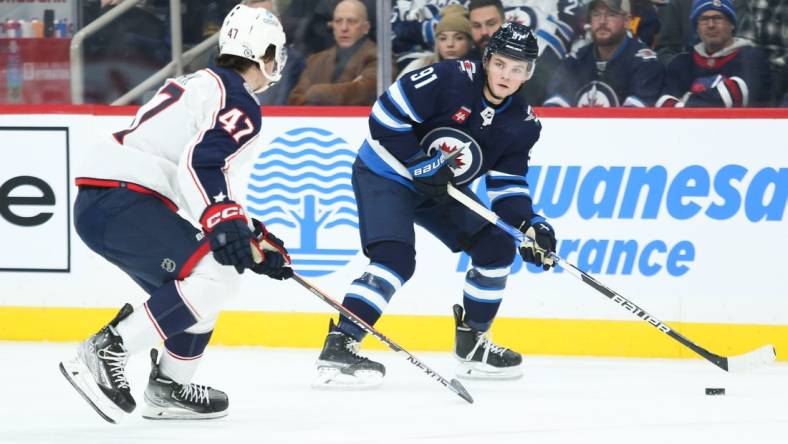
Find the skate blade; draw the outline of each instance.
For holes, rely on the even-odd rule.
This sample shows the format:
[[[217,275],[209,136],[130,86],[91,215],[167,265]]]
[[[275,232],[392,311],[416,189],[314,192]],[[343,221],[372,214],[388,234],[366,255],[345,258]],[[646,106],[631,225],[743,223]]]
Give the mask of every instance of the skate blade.
[[[478,362],[473,362],[461,361],[457,367],[456,374],[459,378],[475,380],[514,380],[523,377],[522,365],[506,368],[500,368]]]
[[[69,361],[64,361],[59,364],[60,371],[75,389],[83,398],[103,419],[113,424],[118,424],[125,416],[125,412],[121,409],[102,392],[96,384],[92,375],[87,368],[77,357]]]
[[[205,420],[221,418],[228,415],[228,410],[217,412],[205,413],[201,413],[179,408],[148,406],[143,413],[142,417],[149,420]]]
[[[325,367],[317,366],[317,375],[311,385],[312,388],[322,390],[366,390],[373,389],[381,385],[383,381],[383,376],[380,372],[363,370],[357,371],[352,375],[342,373],[341,369],[334,367]]]

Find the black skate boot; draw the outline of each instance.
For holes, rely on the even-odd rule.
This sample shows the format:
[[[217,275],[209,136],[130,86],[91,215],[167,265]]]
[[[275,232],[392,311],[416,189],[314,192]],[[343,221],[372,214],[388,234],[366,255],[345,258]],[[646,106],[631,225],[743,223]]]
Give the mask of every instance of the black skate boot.
[[[360,344],[351,337],[337,330],[332,318],[329,324],[329,332],[325,340],[324,346],[316,364],[318,376],[313,384],[313,388],[370,388],[380,385],[385,374],[385,367],[379,363],[357,354]]]
[[[136,408],[125,373],[125,368],[128,358],[128,353],[115,327],[133,312],[131,304],[126,304],[109,324],[79,345],[75,357],[68,361],[61,362],[59,366],[64,376],[101,417],[111,423],[117,423],[126,413],[130,413]]]
[[[522,371],[521,367],[522,359],[521,355],[507,348],[496,345],[490,339],[488,333],[473,329],[463,322],[463,308],[459,305],[453,305],[453,311],[456,328],[455,345],[454,352],[456,358],[461,362],[456,375],[460,377],[471,379],[514,379],[522,377]]]
[[[148,384],[144,393],[144,400],[148,406],[142,416],[147,419],[160,420],[183,420],[212,419],[227,416],[229,403],[226,393],[207,386],[195,384],[181,385],[161,373],[158,364],[158,353],[157,349],[151,349],[151,355],[152,367]]]

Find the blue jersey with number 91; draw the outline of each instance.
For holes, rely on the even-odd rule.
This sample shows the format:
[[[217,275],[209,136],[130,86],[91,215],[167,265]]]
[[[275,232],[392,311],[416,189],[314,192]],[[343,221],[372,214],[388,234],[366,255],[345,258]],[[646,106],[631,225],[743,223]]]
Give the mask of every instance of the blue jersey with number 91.
[[[481,176],[485,176],[489,198],[495,211],[509,223],[518,224],[525,219],[530,219],[533,212],[526,176],[531,149],[540,136],[541,125],[532,108],[518,95],[509,96],[499,105],[494,107],[486,101],[483,95],[485,80],[484,71],[480,63],[464,60],[447,60],[406,75],[390,86],[375,102],[369,120],[370,135],[360,149],[359,156],[369,169],[379,175],[412,187],[403,163],[424,154],[432,154],[439,149],[452,158],[450,164],[455,174],[454,183],[458,185],[466,184]]]

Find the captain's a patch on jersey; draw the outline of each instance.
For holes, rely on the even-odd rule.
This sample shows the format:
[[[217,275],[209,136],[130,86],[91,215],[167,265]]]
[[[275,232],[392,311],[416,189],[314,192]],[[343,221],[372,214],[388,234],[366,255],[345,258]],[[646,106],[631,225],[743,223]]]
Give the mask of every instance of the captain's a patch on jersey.
[[[459,67],[461,71],[466,73],[471,81],[473,81],[473,77],[476,72],[476,64],[468,60],[459,60]]]

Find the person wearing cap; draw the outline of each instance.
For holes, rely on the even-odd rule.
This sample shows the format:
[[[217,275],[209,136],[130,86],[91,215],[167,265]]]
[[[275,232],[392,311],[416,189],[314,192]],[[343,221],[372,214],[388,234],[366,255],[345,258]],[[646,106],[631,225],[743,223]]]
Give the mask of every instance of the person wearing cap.
[[[367,36],[371,26],[368,20],[367,8],[361,0],[341,0],[334,9],[332,23],[335,45],[328,49],[309,56],[306,62],[306,66],[288,99],[288,105],[349,106],[353,105],[357,106],[370,105],[374,102],[377,84],[377,46]]]
[[[461,59],[466,57],[472,47],[472,42],[470,32],[470,24],[465,9],[459,5],[449,5],[441,11],[441,18],[435,29],[435,48],[434,52],[421,53],[406,66],[399,74],[398,79],[407,73],[443,60]]]
[[[656,106],[669,107],[729,107],[769,106],[770,72],[768,59],[765,53],[748,40],[732,36],[738,19],[731,0],[694,0],[689,18],[701,41],[690,51],[676,56],[667,68],[665,86]]]
[[[664,67],[657,59],[656,53],[639,40],[628,35],[631,15],[630,0],[593,0],[589,5],[587,15],[591,28],[592,42],[569,55],[561,64],[548,88],[548,99],[544,101],[544,106],[579,107],[642,107],[653,106],[659,94],[664,78]]]

